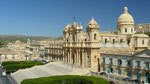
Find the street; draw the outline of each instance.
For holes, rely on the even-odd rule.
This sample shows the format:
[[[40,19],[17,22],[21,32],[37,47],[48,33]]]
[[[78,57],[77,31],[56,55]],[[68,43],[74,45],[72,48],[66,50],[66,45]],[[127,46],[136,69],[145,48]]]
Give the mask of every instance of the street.
[[[0,84],[15,84],[10,81],[12,81],[9,74],[5,77],[2,76],[2,68],[0,68]]]

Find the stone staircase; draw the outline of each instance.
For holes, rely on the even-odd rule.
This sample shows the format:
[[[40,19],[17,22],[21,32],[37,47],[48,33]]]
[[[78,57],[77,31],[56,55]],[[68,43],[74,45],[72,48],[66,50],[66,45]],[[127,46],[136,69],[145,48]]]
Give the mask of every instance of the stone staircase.
[[[21,84],[21,81],[25,79],[35,78],[44,77],[50,76],[61,75],[84,75],[90,72],[89,71],[88,69],[84,69],[75,67],[72,67],[71,65],[58,62],[54,62],[44,65],[35,66],[31,68],[19,70],[16,72],[11,74],[11,76],[15,79],[18,84]]]

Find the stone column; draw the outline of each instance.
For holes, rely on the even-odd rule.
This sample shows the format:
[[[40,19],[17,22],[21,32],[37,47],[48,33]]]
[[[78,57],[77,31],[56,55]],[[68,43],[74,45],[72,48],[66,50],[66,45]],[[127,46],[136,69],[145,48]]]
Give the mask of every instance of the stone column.
[[[62,61],[64,64],[65,60],[64,61],[65,57],[64,59],[65,54],[64,51],[65,53],[65,48],[62,52]]]
[[[87,52],[85,50],[85,67],[87,67]]]
[[[79,62],[78,66],[81,66],[81,59],[80,54],[81,56],[80,48],[78,51],[78,58]]]
[[[74,56],[75,60],[75,65],[77,65],[77,55],[75,50],[74,54],[75,58]]]
[[[84,64],[85,58],[84,49],[83,51],[82,49],[82,66],[84,69],[85,62]]]
[[[58,58],[58,63],[60,61],[59,58],[61,57],[58,56],[57,60]]]
[[[70,51],[70,64],[73,64],[72,52],[71,48]]]
[[[68,50],[67,53],[67,64],[69,61],[69,54],[68,56],[69,52]]]
[[[67,62],[68,50],[66,50],[65,57],[65,61],[67,64]]]
[[[63,62],[66,63],[66,49],[64,49],[63,56]]]
[[[70,64],[70,50],[68,53],[68,64]]]
[[[65,54],[64,58],[65,56],[65,63],[67,63],[67,50],[66,50]]]
[[[76,66],[78,66],[78,50],[76,50]]]
[[[50,59],[52,62],[52,56],[50,54]]]

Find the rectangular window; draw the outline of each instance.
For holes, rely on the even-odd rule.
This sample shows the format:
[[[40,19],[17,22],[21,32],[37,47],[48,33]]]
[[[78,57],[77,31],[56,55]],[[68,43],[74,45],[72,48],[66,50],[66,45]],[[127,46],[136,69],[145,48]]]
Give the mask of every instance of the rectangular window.
[[[114,59],[110,58],[110,64],[113,64],[113,60]]]
[[[127,61],[129,62],[127,63],[130,68],[131,66],[131,61]]]
[[[5,59],[7,59],[7,55],[5,55]]]
[[[127,71],[127,76],[130,77],[131,77],[131,71]]]
[[[103,63],[105,63],[105,58],[103,58]]]
[[[103,66],[103,71],[105,71],[105,66]]]
[[[12,59],[15,59],[15,57],[16,56],[12,55]]]
[[[121,69],[118,69],[118,73],[120,76],[122,72]]]
[[[118,65],[122,65],[122,60],[120,59],[118,59]]]
[[[140,61],[137,61],[137,67],[140,68]]]
[[[149,63],[147,61],[146,65],[146,68],[149,69]]]
[[[142,40],[142,45],[144,45],[144,40]]]
[[[139,73],[137,73],[137,79],[141,80],[139,79],[141,79],[141,74]]]

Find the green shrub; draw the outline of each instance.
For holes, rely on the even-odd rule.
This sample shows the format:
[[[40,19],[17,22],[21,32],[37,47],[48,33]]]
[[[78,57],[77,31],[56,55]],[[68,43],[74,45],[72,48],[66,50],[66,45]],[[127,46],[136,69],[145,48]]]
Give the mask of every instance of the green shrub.
[[[26,79],[21,82],[21,84],[108,84],[110,83],[106,80],[102,78],[91,76],[78,76],[70,75],[67,75],[63,76],[58,76],[44,77],[32,79]]]
[[[37,65],[43,65],[43,63],[42,62],[30,61],[6,61],[8,62],[3,62],[2,64],[5,68],[5,69],[9,71],[13,71],[21,69],[29,68],[34,66]]]

